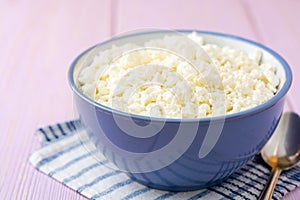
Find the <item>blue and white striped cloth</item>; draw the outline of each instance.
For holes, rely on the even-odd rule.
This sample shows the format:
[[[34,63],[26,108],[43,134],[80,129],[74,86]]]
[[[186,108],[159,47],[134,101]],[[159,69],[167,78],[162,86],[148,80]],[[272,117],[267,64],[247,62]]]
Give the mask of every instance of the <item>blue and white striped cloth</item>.
[[[93,199],[122,199],[126,200],[137,199],[158,199],[156,200],[168,199],[249,199],[247,200],[257,199],[269,175],[270,171],[256,159],[250,162],[244,167],[235,173],[224,182],[216,186],[196,191],[186,192],[171,192],[151,189],[132,180],[125,174],[121,172],[112,170],[106,166],[107,161],[104,157],[101,161],[94,159],[91,153],[87,152],[79,137],[79,134],[86,135],[86,131],[81,126],[80,121],[76,120],[45,127],[37,130],[36,134],[42,143],[42,147],[31,154],[29,160],[37,169],[87,197]],[[275,190],[273,197],[275,199],[279,199],[292,190],[300,185],[300,166],[291,170],[284,172],[280,178]]]

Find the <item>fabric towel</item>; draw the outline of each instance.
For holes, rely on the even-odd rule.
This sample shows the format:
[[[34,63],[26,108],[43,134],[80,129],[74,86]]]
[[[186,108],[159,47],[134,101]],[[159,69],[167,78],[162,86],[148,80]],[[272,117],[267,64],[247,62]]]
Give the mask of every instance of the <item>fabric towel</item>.
[[[76,191],[85,196],[92,199],[122,199],[126,200],[137,199],[191,199],[249,199],[247,200],[257,199],[265,184],[270,173],[270,169],[265,166],[262,161],[256,158],[232,175],[226,180],[220,184],[212,187],[195,191],[185,192],[174,192],[152,189],[138,183],[129,178],[125,173],[114,170],[105,165],[109,162],[104,158],[100,161],[95,159],[86,149],[83,145],[80,139],[79,134],[83,135],[87,134],[86,130],[82,127],[79,120],[56,124],[38,129],[36,134],[42,144],[41,148],[31,153],[29,160],[37,169]],[[279,199],[292,190],[300,185],[300,165],[288,171],[283,172],[280,177],[272,199]]]

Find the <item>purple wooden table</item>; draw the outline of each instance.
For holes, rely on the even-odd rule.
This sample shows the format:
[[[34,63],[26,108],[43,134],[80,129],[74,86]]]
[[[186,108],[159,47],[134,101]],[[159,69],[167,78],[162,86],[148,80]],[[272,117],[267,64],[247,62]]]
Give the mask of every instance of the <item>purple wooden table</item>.
[[[67,82],[67,71],[71,62],[79,53],[87,48],[116,34],[134,29],[146,27],[208,30],[229,33],[245,37],[262,43],[272,48],[283,56],[289,63],[292,68],[294,76],[294,82],[287,99],[286,110],[293,110],[300,113],[300,90],[300,83],[297,79],[300,75],[300,53],[300,1],[294,0],[285,1],[281,0],[270,0],[266,1],[254,0],[216,0],[212,1],[184,0],[150,0],[126,0],[122,1],[114,0],[75,1],[67,0],[58,1],[9,0],[0,2],[0,103],[1,109],[0,158],[1,162],[0,173],[0,199],[85,199],[84,197],[37,171],[28,163],[27,159],[30,152],[40,146],[34,134],[36,128],[49,124],[65,121],[73,118],[73,108],[71,91]],[[287,199],[300,199],[300,188],[287,195]]]

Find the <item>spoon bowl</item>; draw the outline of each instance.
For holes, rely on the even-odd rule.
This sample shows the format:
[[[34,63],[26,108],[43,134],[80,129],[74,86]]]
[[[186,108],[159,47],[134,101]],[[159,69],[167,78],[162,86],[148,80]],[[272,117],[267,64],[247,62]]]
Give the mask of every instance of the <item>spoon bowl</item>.
[[[271,199],[276,184],[279,176],[282,171],[290,169],[296,165],[300,160],[300,117],[296,113],[288,112],[283,114],[275,131],[273,135],[263,148],[261,152],[261,155],[264,161],[272,168],[272,172],[270,177],[264,189],[259,198],[260,199]]]

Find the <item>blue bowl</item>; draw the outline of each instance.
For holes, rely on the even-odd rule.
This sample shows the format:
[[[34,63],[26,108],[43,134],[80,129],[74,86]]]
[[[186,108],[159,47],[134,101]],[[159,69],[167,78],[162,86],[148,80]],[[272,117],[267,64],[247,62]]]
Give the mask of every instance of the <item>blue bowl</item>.
[[[246,51],[251,51],[258,49],[263,52],[262,62],[268,62],[276,66],[277,72],[281,82],[278,91],[274,97],[259,106],[240,112],[217,117],[193,119],[154,118],[126,113],[102,105],[92,100],[83,94],[78,87],[76,79],[79,72],[86,63],[90,63],[94,52],[104,50],[115,44],[119,45],[131,42],[138,43],[149,39],[161,37],[170,32],[166,31],[152,31],[118,37],[97,45],[85,51],[73,62],[69,71],[69,82],[74,94],[74,99],[81,121],[90,133],[89,136],[96,149],[104,155],[118,169],[124,171],[133,179],[150,187],[166,190],[177,191],[194,190],[211,186],[221,182],[252,159],[261,149],[271,136],[282,114],[285,96],[289,89],[292,81],[292,75],[289,67],[282,57],[272,50],[262,45],[252,41],[231,35],[211,32],[196,31],[208,43],[231,46]],[[184,34],[193,32],[191,30],[178,31]],[[148,134],[150,130],[155,130],[156,134]],[[146,132],[140,138],[136,135],[140,133]]]

